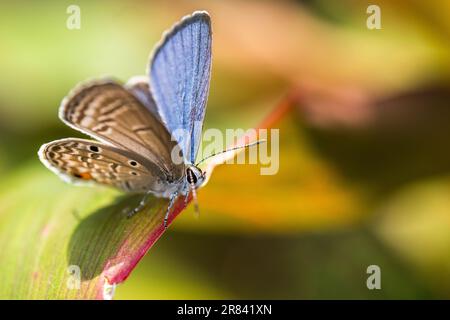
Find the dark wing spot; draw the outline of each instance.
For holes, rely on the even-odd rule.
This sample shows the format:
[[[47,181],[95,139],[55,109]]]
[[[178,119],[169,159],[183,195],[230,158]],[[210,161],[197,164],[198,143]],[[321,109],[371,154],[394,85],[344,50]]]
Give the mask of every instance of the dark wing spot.
[[[61,150],[61,147],[59,146],[53,146],[51,149],[52,151],[57,152]]]
[[[48,152],[47,154],[49,158],[54,158],[55,157],[55,153],[53,152]]]
[[[137,166],[137,162],[133,160],[132,160],[128,162],[130,163],[129,164],[132,166]]]
[[[135,172],[133,171],[132,171],[131,174],[135,176],[139,175]]]
[[[100,150],[97,146],[91,145],[90,147],[89,145],[89,149],[90,151],[98,153]]]

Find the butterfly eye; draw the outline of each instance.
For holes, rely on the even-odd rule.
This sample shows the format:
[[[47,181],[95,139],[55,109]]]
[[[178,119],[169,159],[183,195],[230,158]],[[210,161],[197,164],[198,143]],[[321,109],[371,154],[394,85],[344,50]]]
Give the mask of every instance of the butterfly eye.
[[[91,145],[90,147],[89,145],[89,150],[93,152],[97,152],[96,153],[100,152],[100,150],[97,146]]]
[[[187,177],[187,182],[191,184],[191,183],[196,184],[197,180],[198,180],[197,177],[192,170],[188,169],[190,173],[190,174],[188,173],[186,177]]]

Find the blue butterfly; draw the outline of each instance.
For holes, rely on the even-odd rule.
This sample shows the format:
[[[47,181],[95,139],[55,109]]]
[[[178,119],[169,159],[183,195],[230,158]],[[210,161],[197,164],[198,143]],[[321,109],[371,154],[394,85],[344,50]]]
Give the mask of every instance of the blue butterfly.
[[[39,157],[46,166],[67,181],[74,182],[91,182],[115,187],[127,192],[150,194],[171,199],[163,222],[166,228],[169,214],[175,200],[180,194],[186,198],[192,192],[197,211],[196,190],[205,181],[205,175],[195,162],[200,142],[209,89],[211,73],[211,53],[212,37],[210,16],[205,11],[198,11],[185,17],[164,34],[160,43],[155,48],[148,67],[148,78],[134,77],[124,85],[112,80],[89,81],[78,86],[62,101],[59,113],[61,120],[71,127],[91,136],[100,142],[90,140],[70,138],[53,141],[42,146],[39,151]],[[144,197],[138,206],[130,214],[138,212],[145,206],[147,197]]]

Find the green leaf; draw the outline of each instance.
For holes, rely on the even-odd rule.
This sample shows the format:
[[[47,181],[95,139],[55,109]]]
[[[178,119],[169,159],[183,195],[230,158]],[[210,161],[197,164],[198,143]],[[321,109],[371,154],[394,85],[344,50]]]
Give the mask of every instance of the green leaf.
[[[14,174],[11,179],[6,179],[0,198],[0,233],[2,272],[0,276],[0,299],[97,299],[111,298],[116,284],[125,280],[131,271],[148,250],[164,232],[163,219],[168,204],[166,199],[151,198],[145,209],[131,218],[127,218],[127,212],[138,204],[142,196],[125,196],[116,191],[99,188],[77,187],[63,183],[36,161],[34,165]],[[184,199],[179,199],[176,203],[169,219],[169,223],[185,207]]]
[[[64,183],[43,167],[37,159],[28,168],[12,174],[10,179],[5,182],[0,193],[0,241],[3,245],[0,255],[0,260],[5,266],[0,278],[0,299],[109,299],[113,297],[115,286],[125,280],[140,260],[164,232],[163,220],[168,206],[168,200],[153,197],[149,199],[144,209],[129,219],[127,214],[140,203],[142,195],[125,196],[116,191],[100,188],[75,187]],[[179,197],[175,202],[168,221],[169,225],[188,203],[183,197]],[[208,181],[215,166],[220,164],[220,159],[209,163],[206,173]],[[264,123],[269,124],[278,119],[270,114]],[[227,153],[233,157],[239,150]],[[254,136],[248,136],[249,141],[255,140]],[[278,114],[280,110],[275,109],[273,114]]]

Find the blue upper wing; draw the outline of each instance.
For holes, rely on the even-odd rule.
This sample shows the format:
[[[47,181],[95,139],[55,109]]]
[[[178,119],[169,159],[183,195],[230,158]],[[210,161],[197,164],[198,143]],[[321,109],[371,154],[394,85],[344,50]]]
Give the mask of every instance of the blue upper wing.
[[[150,86],[161,118],[181,148],[185,161],[194,163],[201,138],[203,123],[209,88],[211,69],[211,21],[207,12],[194,12],[193,14],[184,18],[163,36],[163,40],[155,49],[152,60],[149,66]]]

